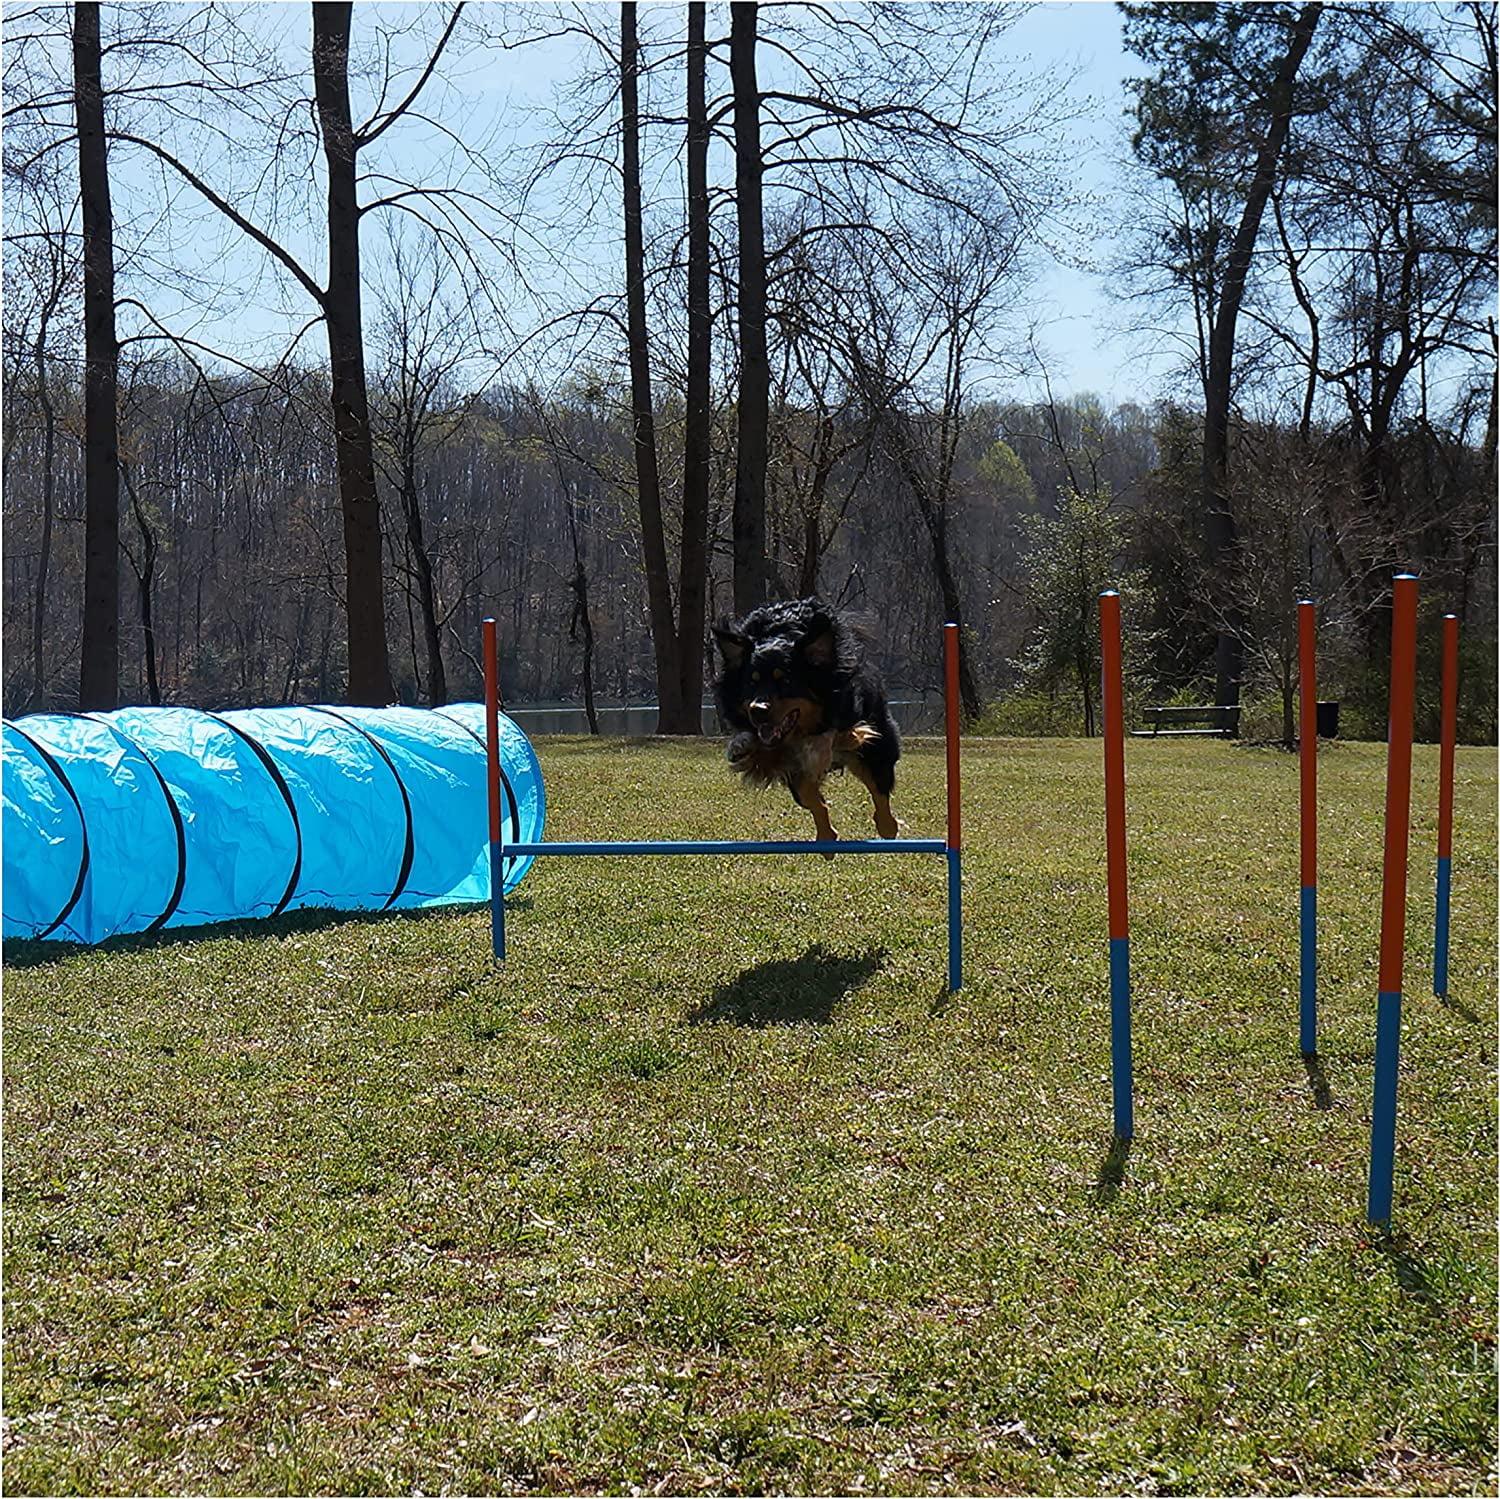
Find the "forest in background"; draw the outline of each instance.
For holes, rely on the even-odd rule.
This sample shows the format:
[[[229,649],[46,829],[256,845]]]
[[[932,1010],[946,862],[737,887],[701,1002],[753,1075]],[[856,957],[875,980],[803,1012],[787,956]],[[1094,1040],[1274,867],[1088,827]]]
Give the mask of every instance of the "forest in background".
[[[1007,61],[1008,6],[600,6],[512,11],[432,5],[405,14],[317,4],[308,57],[266,42],[267,7],[46,5],[5,14],[4,711],[140,702],[439,701],[476,696],[478,621],[500,618],[510,701],[658,701],[665,732],[696,732],[711,621],[765,598],[818,592],[864,615],[898,691],[936,686],[938,623],[963,623],[967,717],[999,733],[1093,732],[1098,591],[1118,585],[1126,597],[1134,694],[1144,701],[1247,701],[1249,733],[1291,739],[1297,596],[1321,600],[1325,694],[1345,701],[1344,732],[1382,734],[1391,572],[1421,574],[1425,649],[1444,609],[1463,621],[1465,737],[1495,737],[1495,16],[1490,6],[1128,5],[1134,214],[1109,269],[1130,317],[1182,349],[1180,378],[1126,406],[1053,396],[1027,300],[1040,257],[1064,250],[1097,209],[1069,181],[1066,79]],[[497,133],[455,132],[431,102],[446,72],[567,34],[582,61],[549,129],[506,151]],[[232,304],[247,288],[208,281],[188,246],[196,235],[259,257],[306,323],[274,360],[239,360],[200,336],[185,306]],[[1418,731],[1434,732],[1432,671]]]

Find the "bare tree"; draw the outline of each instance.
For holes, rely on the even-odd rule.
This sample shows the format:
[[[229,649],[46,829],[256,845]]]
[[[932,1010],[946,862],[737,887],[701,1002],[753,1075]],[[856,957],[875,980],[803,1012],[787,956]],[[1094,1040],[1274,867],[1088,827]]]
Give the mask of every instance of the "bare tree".
[[[73,64],[82,211],[85,359],[84,420],[86,527],[83,627],[79,704],[84,711],[116,708],[119,692],[119,477],[117,417],[118,353],[115,318],[115,267],[102,74],[99,4],[79,2],[74,5]]]
[[[766,546],[766,470],[768,454],[769,370],[766,327],[767,308],[760,97],[756,68],[757,4],[736,0],[731,5],[730,67],[733,91],[736,220],[738,229],[738,273],[739,395],[737,405],[737,439],[733,523],[734,607],[737,614],[745,614],[765,600],[767,591]]]
[[[351,5],[347,0],[316,0],[312,7],[314,99],[327,178],[326,227],[329,260],[326,286],[321,285],[289,249],[161,142],[120,130],[112,137],[150,153],[276,261],[310,297],[326,327],[330,362],[330,401],[336,444],[344,550],[344,599],[348,646],[348,696],[357,703],[380,704],[393,699],[386,628],[379,510],[365,371],[361,303],[360,225],[364,215],[381,206],[415,211],[411,205],[443,197],[443,189],[395,185],[384,197],[361,203],[358,190],[359,155],[412,110],[444,54],[464,7],[456,4],[410,90],[390,108],[384,108],[384,92],[374,115],[358,129],[353,125],[348,88]]]

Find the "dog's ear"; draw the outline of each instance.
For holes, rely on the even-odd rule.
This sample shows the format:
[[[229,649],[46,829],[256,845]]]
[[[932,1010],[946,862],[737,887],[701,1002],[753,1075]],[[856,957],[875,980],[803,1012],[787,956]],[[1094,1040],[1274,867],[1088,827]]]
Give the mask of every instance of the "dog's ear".
[[[828,615],[820,612],[812,617],[802,645],[802,657],[810,664],[820,667],[830,667],[835,664],[837,653],[837,642],[834,622]]]
[[[725,667],[729,670],[736,670],[743,664],[749,644],[748,638],[733,628],[729,621],[725,620],[715,627],[713,633]]]

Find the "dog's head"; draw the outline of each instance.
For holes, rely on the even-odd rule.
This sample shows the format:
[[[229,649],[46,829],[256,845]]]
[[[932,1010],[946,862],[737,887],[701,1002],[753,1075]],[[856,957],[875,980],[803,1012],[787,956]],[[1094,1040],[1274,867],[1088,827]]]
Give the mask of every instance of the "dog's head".
[[[737,622],[723,621],[714,631],[723,666],[715,690],[721,711],[730,726],[755,733],[762,744],[772,746],[816,734],[826,727],[829,702],[841,661],[842,645],[837,618],[816,600],[764,606]]]

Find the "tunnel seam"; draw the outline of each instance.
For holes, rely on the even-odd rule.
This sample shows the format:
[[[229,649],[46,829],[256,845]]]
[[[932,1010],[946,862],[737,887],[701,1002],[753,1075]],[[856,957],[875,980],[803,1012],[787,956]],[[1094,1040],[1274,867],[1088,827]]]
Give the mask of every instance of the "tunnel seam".
[[[105,715],[98,713],[70,713],[63,716],[81,718],[98,723],[135,751],[149,768],[161,790],[172,819],[177,840],[178,866],[176,882],[166,907],[149,925],[141,929],[143,935],[159,931],[176,912],[185,887],[186,861],[186,846],[185,829],[179,807],[165,779],[148,753]]]
[[[378,740],[358,723],[345,717],[334,709],[324,706],[311,706],[310,711],[319,712],[331,717],[362,735],[378,753],[393,776],[400,792],[406,819],[406,838],[402,863],[395,888],[380,909],[387,910],[404,893],[414,860],[414,831],[411,801],[405,784],[390,754]]]
[[[7,720],[6,724],[35,751],[49,770],[54,774],[74,805],[80,823],[82,850],[78,872],[72,893],[57,916],[34,940],[42,940],[50,936],[71,914],[81,898],[91,865],[91,850],[87,825],[80,800],[63,767],[47,749],[14,722]]]
[[[248,732],[216,713],[206,710],[199,710],[205,716],[218,723],[243,740],[257,757],[280,791],[290,816],[296,839],[296,847],[291,876],[280,899],[266,919],[273,918],[283,913],[295,894],[300,881],[304,847],[302,830],[289,786],[267,748]]]

